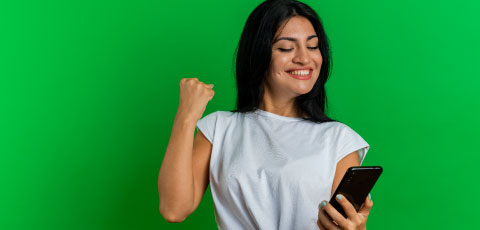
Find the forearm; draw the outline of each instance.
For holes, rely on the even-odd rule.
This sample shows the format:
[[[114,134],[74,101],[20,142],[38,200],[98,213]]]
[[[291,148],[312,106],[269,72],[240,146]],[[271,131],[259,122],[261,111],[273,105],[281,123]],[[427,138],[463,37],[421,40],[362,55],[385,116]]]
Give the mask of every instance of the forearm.
[[[162,164],[160,169],[158,183],[160,206],[160,212],[164,215],[182,217],[189,214],[194,202],[194,184],[192,160],[192,154],[194,134],[196,122],[192,119],[188,119],[184,118],[180,115],[175,117],[170,138]]]

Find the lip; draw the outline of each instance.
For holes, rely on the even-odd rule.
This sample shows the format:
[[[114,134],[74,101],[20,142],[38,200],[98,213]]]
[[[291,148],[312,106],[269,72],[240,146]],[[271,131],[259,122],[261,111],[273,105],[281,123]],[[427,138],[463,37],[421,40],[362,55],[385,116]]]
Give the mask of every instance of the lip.
[[[313,71],[314,70],[310,70],[308,75],[303,75],[303,76],[291,74],[288,72],[286,73],[290,76],[296,79],[301,80],[308,80],[312,77]]]
[[[307,66],[305,67],[293,68],[285,71],[288,71],[286,72],[301,70],[311,70],[312,72],[313,68],[311,67]]]

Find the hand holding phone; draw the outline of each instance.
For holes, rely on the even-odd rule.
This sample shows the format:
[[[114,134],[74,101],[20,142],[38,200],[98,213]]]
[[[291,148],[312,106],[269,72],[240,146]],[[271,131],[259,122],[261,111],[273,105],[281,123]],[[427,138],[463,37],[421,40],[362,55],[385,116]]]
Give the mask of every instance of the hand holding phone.
[[[361,166],[359,167],[350,167],[346,172],[339,185],[336,189],[333,195],[330,200],[330,204],[340,213],[346,218],[348,218],[342,207],[335,198],[338,194],[342,194],[355,208],[358,213],[365,200],[367,196],[370,192],[383,170],[381,166]]]

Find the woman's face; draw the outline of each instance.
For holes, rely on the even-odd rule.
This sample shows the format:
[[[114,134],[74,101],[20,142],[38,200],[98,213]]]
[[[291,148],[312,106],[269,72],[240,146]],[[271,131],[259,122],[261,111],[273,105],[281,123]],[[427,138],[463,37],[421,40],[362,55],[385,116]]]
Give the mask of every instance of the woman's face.
[[[276,96],[287,97],[292,98],[310,92],[318,78],[322,62],[322,58],[318,44],[318,38],[314,29],[309,20],[304,17],[298,16],[293,16],[282,29],[282,25],[276,35],[273,42],[272,49],[272,56],[267,79],[267,86],[271,92]]]

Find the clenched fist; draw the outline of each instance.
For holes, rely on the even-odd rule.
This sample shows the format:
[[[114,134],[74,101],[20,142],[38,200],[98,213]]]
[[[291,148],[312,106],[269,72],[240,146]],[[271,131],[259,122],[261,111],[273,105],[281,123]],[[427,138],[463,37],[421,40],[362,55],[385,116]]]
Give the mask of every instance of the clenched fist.
[[[198,78],[182,78],[180,82],[180,94],[179,105],[177,113],[177,117],[184,119],[190,119],[196,122],[201,118],[209,101],[213,98],[214,95],[213,84],[206,84],[198,80]]]

